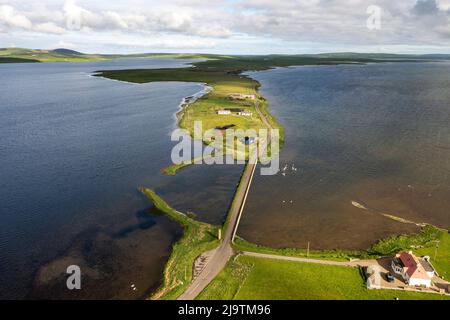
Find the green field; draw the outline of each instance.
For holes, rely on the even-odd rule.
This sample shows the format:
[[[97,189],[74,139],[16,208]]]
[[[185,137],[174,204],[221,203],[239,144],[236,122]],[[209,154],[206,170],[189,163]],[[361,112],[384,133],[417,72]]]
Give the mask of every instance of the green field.
[[[413,249],[414,253],[420,256],[430,256],[432,263],[439,275],[448,281],[450,278],[450,234],[448,231],[444,231],[440,234],[439,238],[423,248]]]
[[[338,266],[332,266],[258,258],[245,256],[240,256],[233,261],[230,261],[227,266],[201,294],[197,299],[202,300],[218,299],[223,300],[239,299],[260,300],[383,300],[392,300],[398,298],[402,300],[450,299],[450,297],[426,293],[405,292],[396,290],[367,290],[358,268]]]

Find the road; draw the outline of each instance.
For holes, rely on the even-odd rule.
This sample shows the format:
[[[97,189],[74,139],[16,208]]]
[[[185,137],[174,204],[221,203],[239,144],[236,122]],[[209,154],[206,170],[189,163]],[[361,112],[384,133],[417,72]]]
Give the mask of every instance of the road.
[[[192,300],[196,298],[217,275],[225,266],[229,259],[234,255],[234,251],[231,245],[237,230],[251,184],[257,165],[257,154],[255,153],[249,156],[252,161],[248,161],[243,175],[241,178],[239,187],[235,195],[234,204],[229,212],[228,225],[224,233],[222,243],[217,249],[212,252],[206,265],[200,273],[191,283],[184,293],[178,297],[178,300]],[[262,120],[271,131],[272,129],[268,121],[259,109],[258,103],[256,103],[255,107]],[[260,150],[260,152],[265,149],[268,143]],[[270,142],[270,133],[268,142]]]
[[[326,265],[342,266],[353,267],[367,266],[377,264],[377,260],[365,260],[343,261],[339,261],[325,260],[305,258],[285,256],[271,254],[267,254],[251,252],[242,252],[241,254],[246,256],[250,256],[260,258],[282,260],[298,262],[311,263]]]

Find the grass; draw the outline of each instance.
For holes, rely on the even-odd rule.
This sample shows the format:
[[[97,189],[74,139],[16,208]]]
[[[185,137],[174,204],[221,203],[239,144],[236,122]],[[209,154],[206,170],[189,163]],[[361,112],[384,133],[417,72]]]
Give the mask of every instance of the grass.
[[[195,162],[191,161],[187,161],[179,164],[173,164],[164,168],[162,173],[168,176],[174,176],[177,172],[179,170],[188,166],[192,165]]]
[[[171,219],[179,223],[184,229],[184,233],[181,239],[173,245],[172,252],[166,265],[164,271],[163,282],[160,288],[152,294],[151,299],[161,299],[166,300],[175,299],[182,294],[192,280],[192,267],[196,258],[204,252],[211,250],[219,245],[219,240],[217,239],[218,227],[197,221],[172,208],[151,189],[143,188],[140,190],[152,201],[156,208],[163,212]]]
[[[367,251],[371,254],[375,256],[392,255],[404,250],[409,250],[423,247],[427,247],[435,243],[435,241],[441,237],[441,235],[444,231],[435,227],[430,225],[425,225],[427,226],[422,227],[420,233],[413,235],[401,235],[389,237],[385,239],[379,241]]]
[[[450,262],[449,258],[450,252],[448,249],[450,245],[450,237],[446,230],[445,231],[429,225],[425,225],[418,234],[410,235],[401,235],[393,236],[380,240],[367,250],[353,250],[355,251],[346,250],[310,251],[307,256],[307,249],[293,248],[287,248],[277,249],[261,246],[251,243],[239,238],[235,242],[235,249],[241,251],[247,251],[298,257],[306,257],[318,259],[335,260],[340,261],[344,260],[376,258],[383,256],[392,256],[401,251],[410,250],[416,251],[420,255],[430,255],[433,261],[434,248],[437,240],[441,240],[442,246],[437,253],[439,253],[436,267],[440,273],[450,268]],[[447,266],[441,269],[440,265]]]
[[[209,159],[215,156],[221,156],[219,155],[214,155],[216,154],[209,156],[205,156],[203,155],[188,161],[183,162],[179,164],[173,164],[164,168],[162,173],[168,176],[174,176],[177,172],[178,171],[184,168],[192,165],[198,163],[202,163],[203,160]]]
[[[342,261],[347,261],[353,259],[367,258],[366,257],[363,251],[356,251],[334,250],[313,251],[307,252],[307,249],[297,248],[284,248],[278,249],[262,246],[252,243],[248,242],[241,238],[236,237],[234,244],[234,248],[238,251],[245,251],[286,256],[317,259],[327,260]]]
[[[450,299],[450,297],[427,293],[408,292],[396,290],[367,290],[359,269],[350,267],[322,265],[260,258],[244,256],[239,256],[234,260],[230,261],[225,268],[201,294],[197,299],[204,300],[216,299],[221,300],[308,300],[393,300],[397,298],[404,300]]]
[[[413,249],[416,254],[422,256],[430,256],[432,263],[439,275],[445,279],[450,280],[450,233],[447,231],[442,231],[437,239],[428,245],[421,248]]]

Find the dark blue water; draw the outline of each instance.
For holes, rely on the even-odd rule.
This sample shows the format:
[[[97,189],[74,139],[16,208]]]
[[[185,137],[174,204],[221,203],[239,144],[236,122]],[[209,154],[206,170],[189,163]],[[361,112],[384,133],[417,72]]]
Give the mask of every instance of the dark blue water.
[[[93,77],[89,74],[95,70],[173,67],[185,66],[186,61],[163,59],[137,59],[94,63],[0,64],[0,298],[136,298],[144,296],[159,285],[164,264],[170,252],[171,245],[181,234],[181,228],[156,212],[145,198],[137,191],[137,186],[153,187],[178,209],[195,212],[200,219],[214,223],[222,222],[241,172],[240,167],[198,166],[183,170],[175,177],[164,177],[160,171],[170,163],[170,152],[174,143],[170,141],[170,133],[176,126],[174,115],[182,98],[202,90],[202,85],[193,83],[157,83],[137,85]],[[83,273],[82,291],[70,292],[66,289],[64,272],[69,264],[79,265]],[[131,284],[136,284],[137,290],[131,290]]]
[[[367,248],[378,239],[394,234],[415,232],[418,228],[387,219],[379,214],[362,210],[352,205],[352,200],[379,211],[418,222],[425,222],[448,228],[450,221],[450,63],[392,63],[348,66],[316,66],[278,69],[250,74],[262,83],[262,93],[269,101],[271,111],[280,121],[286,129],[285,146],[281,154],[281,166],[287,170],[275,176],[256,176],[246,206],[238,234],[250,241],[277,247],[297,247],[306,248],[309,241],[311,249],[332,249],[337,248],[354,249]]]

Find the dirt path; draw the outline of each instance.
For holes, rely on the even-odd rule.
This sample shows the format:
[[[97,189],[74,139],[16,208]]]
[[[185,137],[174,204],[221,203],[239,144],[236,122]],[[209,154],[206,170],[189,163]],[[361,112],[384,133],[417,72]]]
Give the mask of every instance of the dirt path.
[[[251,252],[243,252],[240,254],[247,256],[270,259],[282,260],[298,262],[311,263],[326,265],[343,266],[352,267],[367,266],[377,264],[377,260],[366,260],[344,261],[339,261],[325,260],[305,258],[295,257],[284,256],[271,254],[267,254]]]

